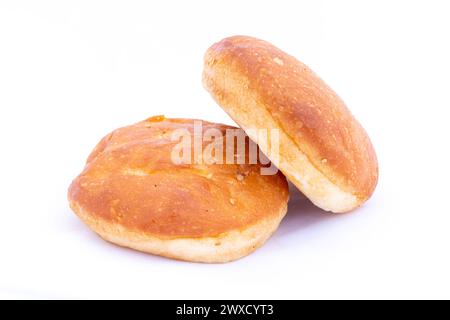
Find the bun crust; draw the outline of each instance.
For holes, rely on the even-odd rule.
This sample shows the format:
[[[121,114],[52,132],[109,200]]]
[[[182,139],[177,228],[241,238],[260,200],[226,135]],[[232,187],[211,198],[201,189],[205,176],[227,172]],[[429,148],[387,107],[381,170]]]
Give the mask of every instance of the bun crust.
[[[172,141],[172,133],[178,129],[185,129],[194,135],[194,119],[167,119],[163,117],[154,117],[133,125],[118,129],[103,138],[88,158],[84,171],[74,180],[69,189],[68,197],[72,209],[88,226],[106,240],[119,245],[154,254],[182,260],[201,262],[227,262],[247,255],[263,244],[277,228],[287,209],[288,189],[286,180],[281,173],[270,176],[260,175],[261,164],[173,164],[170,153],[179,141]],[[202,121],[203,131],[213,128],[223,132],[234,127]]]
[[[265,41],[245,36],[237,36],[224,39],[211,47],[206,51],[203,78],[204,86],[223,109],[256,141],[249,129],[278,129],[280,133],[279,162],[270,149],[271,141],[258,143],[259,147],[300,190],[318,206],[331,212],[345,212],[358,207],[370,197],[376,187],[378,176],[378,167],[376,155],[370,140],[364,129],[352,115],[342,100],[310,69],[298,60]]]

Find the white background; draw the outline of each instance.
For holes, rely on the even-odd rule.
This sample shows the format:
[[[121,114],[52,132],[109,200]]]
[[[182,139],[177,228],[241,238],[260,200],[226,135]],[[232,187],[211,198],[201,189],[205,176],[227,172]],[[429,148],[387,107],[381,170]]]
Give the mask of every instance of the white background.
[[[450,68],[450,7],[447,1],[191,1],[0,1],[0,132],[1,136],[0,181],[0,298],[308,298],[450,298],[450,211],[449,206]],[[257,252],[236,262],[220,265],[184,263],[131,251],[104,242],[83,225],[68,208],[66,193],[71,180],[79,173],[88,154],[101,137],[117,127],[133,123],[153,115],[164,114],[169,117],[191,117],[220,122],[233,123],[201,86],[202,59],[205,50],[214,42],[235,34],[251,35],[268,40],[306,63],[334,88],[369,132],[379,157],[380,179],[376,192],[365,206],[349,214],[327,215],[293,191],[288,214],[276,234]]]

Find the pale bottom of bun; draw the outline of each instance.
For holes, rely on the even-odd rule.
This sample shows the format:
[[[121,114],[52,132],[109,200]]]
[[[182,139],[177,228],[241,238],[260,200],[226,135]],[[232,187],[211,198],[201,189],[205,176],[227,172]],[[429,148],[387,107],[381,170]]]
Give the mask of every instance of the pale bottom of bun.
[[[71,202],[70,205],[73,211],[95,232],[105,240],[120,246],[131,248],[139,251],[174,259],[193,262],[212,263],[224,263],[239,259],[251,253],[264,244],[269,237],[275,232],[287,211],[287,203],[282,207],[277,215],[263,220],[242,230],[233,230],[217,237],[191,238],[173,238],[167,239],[145,233],[129,230],[117,223],[113,223],[100,218],[94,217],[80,207],[77,203]]]
[[[312,164],[305,153],[303,153],[296,143],[281,128],[263,105],[258,102],[257,95],[248,89],[243,89],[249,87],[248,81],[239,75],[229,70],[215,73],[213,78],[208,74],[208,70],[205,70],[204,84],[208,90],[212,91],[214,98],[224,109],[260,148],[263,152],[284,174],[297,188],[317,206],[325,210],[337,213],[349,211],[361,205],[361,201],[353,194],[345,191],[335,184]],[[278,156],[273,152],[270,131],[265,139],[258,139],[257,134],[258,129],[279,129],[279,145]]]

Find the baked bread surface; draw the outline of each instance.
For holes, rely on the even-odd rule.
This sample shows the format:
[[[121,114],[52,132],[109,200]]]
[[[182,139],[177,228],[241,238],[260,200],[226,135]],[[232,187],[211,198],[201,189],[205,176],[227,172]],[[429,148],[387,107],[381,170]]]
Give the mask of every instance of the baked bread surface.
[[[194,134],[194,119],[169,119],[159,116],[114,131],[101,140],[89,157],[83,171],[71,184],[68,195],[72,209],[85,223],[106,240],[120,245],[155,254],[183,260],[203,262],[224,262],[236,259],[248,254],[264,243],[278,226],[287,209],[288,189],[286,180],[282,174],[266,176],[260,174],[261,164],[174,164],[170,154],[178,141],[172,140],[172,133],[179,128]],[[228,129],[237,129],[233,127],[202,121],[202,130],[216,129],[224,133]],[[210,142],[203,141],[204,147]]]
[[[203,81],[205,87],[229,115],[241,126],[266,154],[297,187],[318,206],[328,211],[341,212],[352,210],[366,201],[374,191],[378,178],[378,165],[376,155],[368,135],[337,94],[306,65],[265,41],[245,36],[235,36],[226,38],[210,47],[205,54]],[[258,142],[249,129],[278,129],[280,133],[279,155],[275,156],[271,151],[271,140]]]

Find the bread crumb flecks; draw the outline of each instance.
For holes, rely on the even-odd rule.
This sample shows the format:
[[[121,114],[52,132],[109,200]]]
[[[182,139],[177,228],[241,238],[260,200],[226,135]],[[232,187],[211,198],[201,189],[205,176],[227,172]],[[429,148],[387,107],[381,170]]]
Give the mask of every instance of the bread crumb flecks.
[[[283,60],[281,58],[277,57],[276,57],[272,59],[274,60],[273,61],[279,65],[283,66],[284,64]]]

